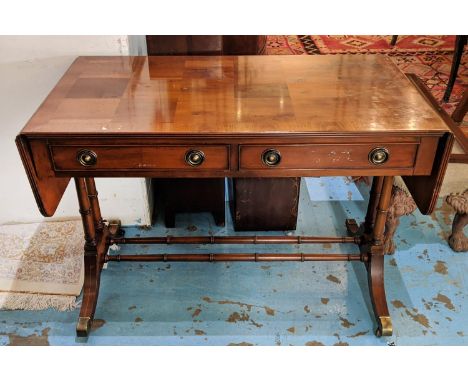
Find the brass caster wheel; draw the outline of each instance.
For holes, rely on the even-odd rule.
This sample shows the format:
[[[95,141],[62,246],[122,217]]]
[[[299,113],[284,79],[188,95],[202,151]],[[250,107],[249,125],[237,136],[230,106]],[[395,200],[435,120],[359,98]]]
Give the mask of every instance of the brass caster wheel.
[[[78,322],[76,327],[76,331],[77,337],[88,337],[91,326],[92,321],[90,317],[79,317]]]

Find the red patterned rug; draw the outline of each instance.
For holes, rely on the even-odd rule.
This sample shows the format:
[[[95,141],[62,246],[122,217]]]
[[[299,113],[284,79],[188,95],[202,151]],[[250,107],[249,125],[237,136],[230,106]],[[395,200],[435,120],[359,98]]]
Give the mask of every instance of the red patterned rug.
[[[459,70],[457,79],[451,95],[450,102],[442,103],[442,97],[446,87],[450,71],[455,38],[454,36],[398,36],[397,43],[393,48],[390,44],[391,36],[369,36],[347,35],[338,36],[310,35],[268,36],[266,50],[266,54],[274,55],[281,54],[388,54],[404,73],[415,73],[426,85],[445,110],[450,114],[454,111],[463,94],[468,83],[468,55],[464,54]]]
[[[394,47],[389,44],[392,36],[372,35],[361,36],[357,35],[322,35],[318,36],[309,36],[317,47],[321,54],[379,53],[385,53],[391,55],[397,55],[411,53],[416,53],[416,54],[436,51],[439,52],[452,52],[455,41],[455,36],[398,36],[397,41]]]

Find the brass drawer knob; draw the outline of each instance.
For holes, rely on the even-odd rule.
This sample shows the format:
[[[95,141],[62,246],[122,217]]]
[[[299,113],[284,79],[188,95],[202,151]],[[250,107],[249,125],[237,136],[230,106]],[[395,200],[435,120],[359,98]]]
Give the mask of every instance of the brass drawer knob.
[[[205,158],[205,157],[204,153],[200,150],[190,150],[186,152],[185,157],[185,162],[191,166],[195,166],[193,167],[199,166],[204,162]]]
[[[262,160],[265,165],[270,166],[277,166],[281,161],[281,155],[279,151],[275,149],[268,149],[262,153]]]
[[[375,148],[370,151],[369,156],[369,162],[375,165],[381,165],[387,162],[389,158],[389,153],[387,149],[386,148],[382,148],[378,147],[380,148]]]
[[[87,166],[86,167],[95,165],[97,162],[97,155],[94,151],[87,149],[83,149],[78,152],[77,157],[78,162],[83,166]]]

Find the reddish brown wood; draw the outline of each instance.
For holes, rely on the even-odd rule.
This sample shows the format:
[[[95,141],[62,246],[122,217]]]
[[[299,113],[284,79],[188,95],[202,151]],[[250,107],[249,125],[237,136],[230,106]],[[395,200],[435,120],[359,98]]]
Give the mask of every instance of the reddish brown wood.
[[[392,330],[391,321],[386,300],[384,280],[384,248],[383,243],[386,218],[391,196],[391,192],[393,184],[393,177],[384,177],[376,215],[372,237],[372,242],[368,252],[369,259],[368,264],[368,279],[369,287],[374,313],[377,323],[377,335],[392,335]]]
[[[255,55],[264,54],[265,48],[266,48],[267,36],[265,35],[224,35],[222,41],[223,45],[223,49],[222,53],[225,55]]]
[[[275,166],[269,167],[262,162],[262,154],[271,147],[266,146],[248,145],[240,145],[240,162],[239,167],[243,170],[261,169],[274,171],[278,169],[322,169],[345,168],[375,168],[375,165],[369,162],[368,156],[370,151],[376,147],[375,143],[371,144],[355,144],[347,142],[342,144],[318,145],[296,144],[298,145],[275,145],[273,148],[279,151],[281,155],[281,160],[279,164]],[[412,168],[414,164],[418,145],[413,143],[403,144],[393,144],[382,141],[379,146],[387,148],[390,155],[389,160],[379,167],[386,168]]]
[[[236,138],[231,135],[224,137],[208,136],[203,140],[189,136],[184,139],[180,136],[155,137],[121,136],[110,137],[106,135],[97,137],[87,135],[66,137],[62,135],[52,138],[30,136],[28,141],[40,154],[45,148],[45,155],[32,155],[31,159],[35,165],[35,170],[40,174],[40,178],[56,176],[64,177],[75,176],[85,177],[91,173],[96,177],[123,177],[127,176],[158,177],[174,177],[177,168],[177,177],[183,178],[196,177],[274,177],[354,175],[358,172],[364,175],[413,175],[414,167],[397,167],[386,165],[376,166],[369,163],[368,156],[370,150],[385,143],[389,147],[391,156],[396,146],[396,154],[400,152],[399,146],[412,146],[426,141],[411,135],[402,137],[395,134],[388,134],[384,137],[376,133],[375,138],[368,134],[363,137],[325,134],[321,136],[293,135],[281,134],[268,138],[257,135],[250,137],[240,136]],[[301,144],[327,155],[332,153],[331,146],[334,141],[337,148],[347,145],[359,147],[359,153],[355,158],[356,164],[352,161],[341,161],[341,165],[312,167],[304,160],[303,168],[285,168],[281,166],[269,167],[264,165],[259,152],[256,160],[260,163],[257,169],[238,169],[239,155],[237,143],[242,144],[253,141],[264,147],[279,148],[285,146],[283,142],[289,143],[288,147],[295,147]],[[184,159],[186,151],[192,149],[200,149],[206,153],[206,160],[200,166],[194,167],[187,164]],[[76,157],[83,149],[92,150],[97,156],[96,164],[85,168]],[[420,160],[428,161],[429,156],[418,155],[414,165],[419,168],[418,175],[425,169],[425,175],[429,175],[428,165],[419,165]],[[49,188],[55,193],[54,182],[39,183],[46,195]],[[281,159],[288,163],[289,157],[283,154]],[[295,163],[298,157],[292,153]],[[225,159],[223,152],[228,152]],[[51,157],[56,162],[52,164]],[[161,163],[161,168],[155,167]],[[186,144],[189,138],[190,145]],[[220,163],[215,163],[218,158]]]
[[[77,193],[80,210],[79,210],[82,217],[85,238],[84,255],[84,265],[85,279],[83,289],[83,295],[77,328],[77,336],[87,336],[89,331],[96,307],[99,288],[100,276],[100,266],[98,258],[97,237],[93,219],[93,215],[84,178],[75,178],[76,189]]]
[[[45,147],[46,142],[42,141],[34,147],[35,155],[31,151],[31,146],[25,136],[18,135],[16,138],[16,144],[24,167],[38,207],[42,215],[48,217],[53,216],[66,189],[71,177],[59,178],[55,177],[55,175],[50,169],[50,164],[46,155],[38,156],[37,152],[48,152],[40,149]]]
[[[94,178],[86,178],[85,181],[88,196],[93,217],[95,227],[97,231],[102,231],[104,227],[104,221],[101,214],[98,198],[98,194],[95,183]]]
[[[224,254],[226,253],[216,254],[161,254],[140,255],[111,255],[106,257],[106,261],[207,261],[211,262],[228,261],[315,261],[364,261],[362,255],[358,254],[293,254],[263,253],[240,253]]]
[[[352,243],[359,244],[358,238],[354,237],[324,237],[302,236],[180,236],[176,237],[170,236],[165,236],[161,237],[135,237],[127,238],[123,237],[109,240],[111,244],[198,244],[302,244],[325,243]]]
[[[174,170],[180,169],[191,170],[229,170],[229,146],[205,146],[207,145],[185,146],[115,146],[117,145],[108,146],[88,145],[86,148],[96,153],[97,157],[97,161],[96,165],[92,166],[93,170],[145,170],[155,169]],[[51,146],[52,157],[54,168],[58,171],[65,171],[82,170],[83,166],[80,162],[76,160],[77,155],[81,148],[76,146],[54,146]],[[202,151],[205,155],[205,159],[199,167],[193,167],[185,161],[185,154],[192,149],[196,149]]]
[[[445,173],[446,168],[448,164],[453,144],[453,134],[447,134],[441,139],[439,141],[431,174],[427,176],[422,176],[412,177],[404,176],[402,177],[413,198],[421,213],[426,214],[430,214],[434,210]]]
[[[454,134],[445,134],[438,142],[432,169],[430,175],[413,177],[403,176],[403,179],[413,198],[420,211],[424,214],[431,214],[435,206],[439,193],[451,153],[454,140]],[[422,81],[414,75],[409,74],[408,77],[416,87],[420,93],[439,115],[453,132],[457,138],[458,143],[465,149],[468,149],[468,145],[465,147],[467,143],[463,133],[442,108],[438,104]]]
[[[433,137],[422,137],[417,151],[417,155],[415,159],[414,168],[414,175],[426,175],[431,173],[437,149],[439,142],[439,138]]]
[[[232,220],[236,231],[245,231],[292,230],[296,229],[300,189],[300,178],[241,178],[229,179],[229,194]]]
[[[194,35],[147,35],[146,40],[147,48],[149,56],[160,55],[212,55],[221,54],[222,50],[222,36]]]
[[[391,192],[393,185],[393,177],[389,176],[385,176],[383,180],[381,192],[377,208],[373,232],[373,246],[381,246],[383,242],[385,222],[391,197]]]
[[[468,154],[451,154],[449,160],[450,163],[468,163]]]
[[[96,230],[100,217],[94,183],[89,177],[240,178],[346,175],[376,176],[366,221],[367,232],[360,237],[345,237],[343,241],[359,243],[361,254],[348,257],[363,260],[367,263],[370,293],[378,326],[378,334],[391,334],[391,323],[385,298],[383,257],[384,253],[384,227],[394,175],[402,175],[422,213],[432,212],[449,158],[453,137],[441,116],[423,99],[412,85],[386,57],[374,56],[327,56],[305,57],[298,56],[166,57],[80,57],[74,63],[18,136],[17,144],[41,212],[46,215],[53,214],[71,176],[75,178],[86,240],[85,251],[85,288],[77,334],[86,335],[93,317],[99,288],[100,272],[109,243],[122,237],[117,225]],[[369,162],[369,155],[375,148],[386,148],[391,156],[383,166]],[[269,148],[281,152],[281,162],[276,166],[267,166],[261,154]],[[187,150],[203,150],[205,161],[198,166],[192,166],[185,161]],[[272,254],[263,256],[252,254],[248,259],[276,260],[283,255]],[[325,257],[346,260],[349,255],[316,255],[314,259]],[[308,255],[295,254],[297,260],[306,260]],[[212,260],[213,255],[199,255]],[[232,255],[222,254],[226,260]]]
[[[85,240],[85,249],[88,248],[91,250],[97,246],[97,240],[95,224],[93,218],[93,213],[88,195],[88,191],[86,185],[85,178],[75,178],[75,182],[79,205],[79,211],[82,218]]]
[[[373,230],[376,217],[378,204],[380,199],[383,183],[383,177],[374,177],[373,180],[371,189],[370,194],[369,202],[364,224],[364,232],[370,235]]]
[[[152,56],[157,55],[249,55],[262,54],[265,48],[266,42],[266,36],[248,35],[154,35],[147,35],[146,39],[148,51],[148,55]]]

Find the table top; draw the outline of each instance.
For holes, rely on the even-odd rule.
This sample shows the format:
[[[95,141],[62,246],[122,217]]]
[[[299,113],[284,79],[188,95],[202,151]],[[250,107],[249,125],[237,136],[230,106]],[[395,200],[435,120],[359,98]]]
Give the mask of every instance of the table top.
[[[192,135],[311,134],[350,134],[399,133],[410,134],[447,132],[447,126],[427,103],[412,84],[386,56],[374,55],[329,55],[325,56],[207,56],[137,57],[78,57],[21,132],[30,135],[93,134],[105,135],[114,134],[158,135],[187,134]]]

